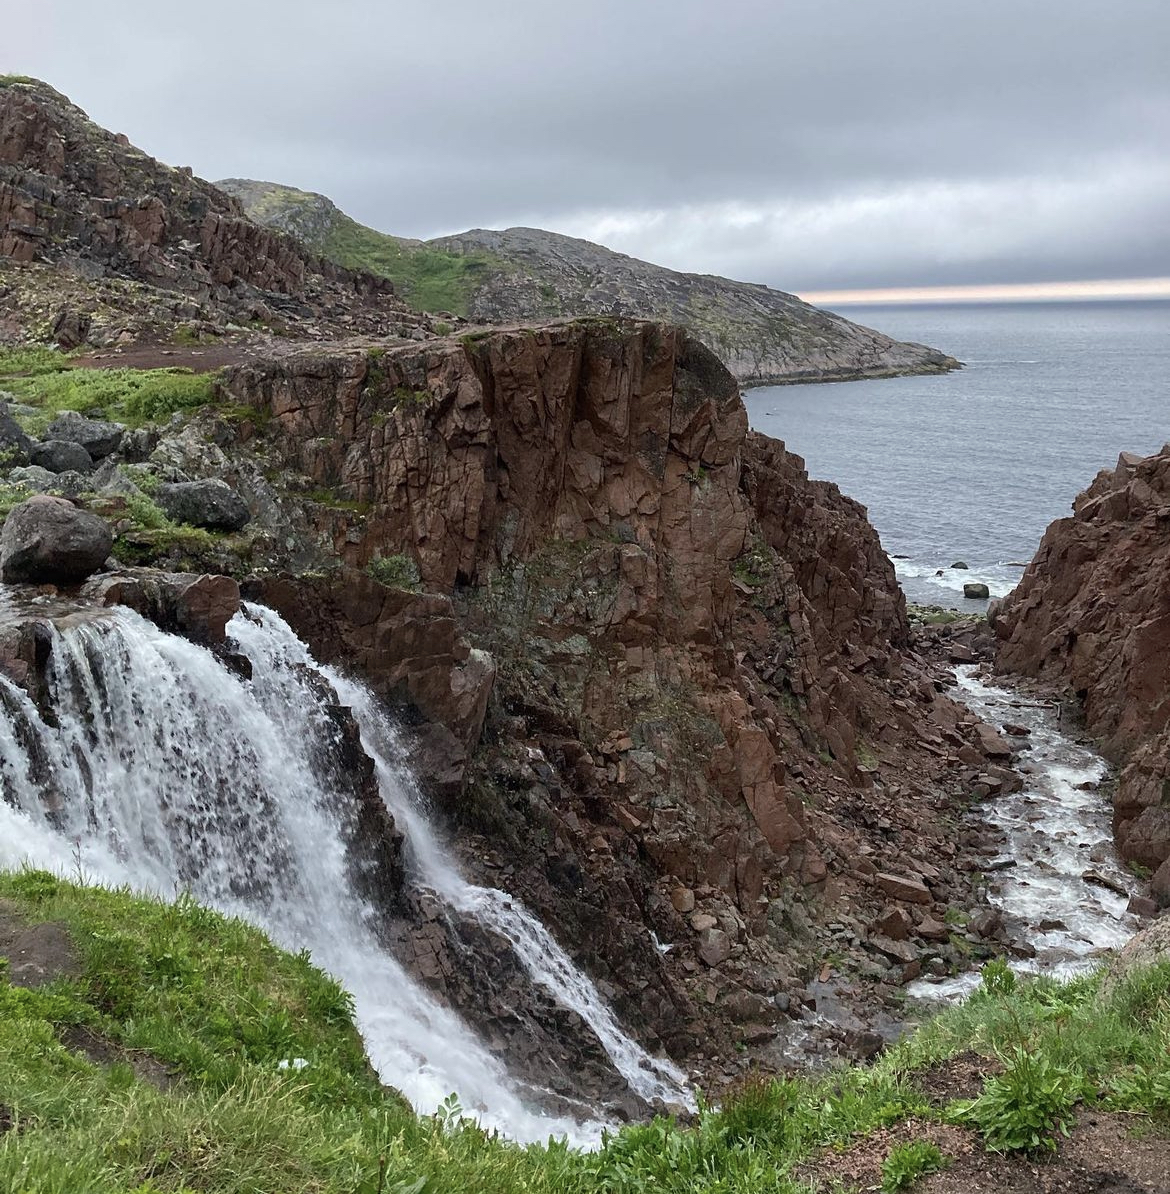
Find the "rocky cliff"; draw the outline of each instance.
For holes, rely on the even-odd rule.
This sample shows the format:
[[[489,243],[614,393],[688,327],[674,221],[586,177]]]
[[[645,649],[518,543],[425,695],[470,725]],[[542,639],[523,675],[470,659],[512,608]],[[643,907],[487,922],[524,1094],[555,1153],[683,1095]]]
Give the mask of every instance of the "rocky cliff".
[[[183,168],[171,168],[131,145],[126,137],[100,128],[65,97],[40,81],[4,77],[0,84],[0,336],[45,335],[68,316],[74,341],[106,342],[124,333],[128,339],[173,332],[176,323],[191,320],[222,332],[229,323],[317,336],[359,330],[384,334],[409,334],[425,323],[394,297],[392,285],[381,277],[345,269],[306,250],[301,242],[253,222],[235,199]]]
[[[386,273],[415,305],[427,310],[444,308],[474,321],[505,324],[570,316],[632,316],[684,326],[714,351],[741,383],[750,385],[941,372],[958,367],[958,362],[930,348],[896,341],[774,289],[713,276],[680,273],[632,258],[586,241],[537,229],[477,230],[424,242],[393,237],[359,225],[324,197],[276,184],[229,178],[218,184],[239,199],[253,219],[301,238],[316,250],[344,264]]]
[[[314,516],[327,557],[421,579],[430,595],[390,605],[354,574],[256,577],[251,592],[279,608],[322,656],[358,665],[382,693],[440,726],[417,725],[416,769],[446,815],[469,867],[522,896],[590,968],[628,1023],[709,1071],[727,1065],[737,1039],[778,1060],[789,1017],[857,975],[868,980],[868,1009],[925,966],[944,970],[961,962],[941,924],[948,903],[975,899],[959,859],[949,795],[982,776],[998,789],[1011,779],[973,722],[909,646],[905,609],[889,563],[861,507],[807,473],[783,445],[749,432],[735,381],[696,337],[653,323],[586,320],[408,345],[318,348],[225,372],[222,400],[256,414],[240,426],[237,454],[264,453],[299,490],[331,495]],[[426,681],[403,657],[448,660]],[[845,961],[825,966],[826,953],[839,946]]]
[[[1087,730],[1099,739],[1108,756],[1123,766],[1114,797],[1114,829],[1122,857],[1156,872],[1153,885],[1160,899],[1170,904],[1170,626],[1170,450],[1170,446],[1145,459],[1124,452],[1113,469],[1105,469],[1075,501],[1073,516],[1053,522],[1016,590],[1005,601],[997,621],[999,667],[1067,688],[1080,701]]]

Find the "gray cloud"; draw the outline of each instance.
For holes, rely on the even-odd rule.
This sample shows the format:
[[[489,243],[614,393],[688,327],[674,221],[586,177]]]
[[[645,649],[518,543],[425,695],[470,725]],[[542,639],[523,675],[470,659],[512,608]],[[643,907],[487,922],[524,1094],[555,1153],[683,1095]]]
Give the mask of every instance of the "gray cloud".
[[[432,5],[344,0],[321,4],[210,0],[195,11],[130,0],[102,8],[72,0],[45,0],[8,17],[0,68],[39,75],[148,151],[210,177],[244,174],[323,191],[361,220],[389,231],[420,235],[524,222],[585,235],[674,267],[726,273],[795,288],[1170,274],[1170,74],[1170,7],[1161,0],[977,0],[596,0],[573,7],[523,0]]]

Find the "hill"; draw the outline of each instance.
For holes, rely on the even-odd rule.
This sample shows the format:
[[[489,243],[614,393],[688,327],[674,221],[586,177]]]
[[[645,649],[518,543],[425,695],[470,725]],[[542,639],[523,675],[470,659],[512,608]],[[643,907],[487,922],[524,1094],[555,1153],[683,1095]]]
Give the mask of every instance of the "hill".
[[[665,269],[583,240],[537,229],[476,230],[424,242],[391,236],[358,224],[326,197],[277,184],[228,178],[217,185],[237,198],[254,221],[298,237],[314,251],[348,268],[368,270],[391,279],[407,301],[421,311],[448,311],[478,322],[503,323],[591,315],[626,315],[686,326],[719,355],[741,384],[753,385],[944,372],[960,363],[933,348],[898,341],[766,286]]]
[[[101,128],[65,96],[43,82],[18,76],[0,76],[0,341],[53,337],[66,347],[172,339],[178,330],[191,341],[252,332],[294,337],[332,337],[359,332],[424,336],[427,321],[398,299],[385,277],[346,269],[306,249],[302,242],[250,220],[236,200],[184,167],[168,166],[132,145],[126,136]]]

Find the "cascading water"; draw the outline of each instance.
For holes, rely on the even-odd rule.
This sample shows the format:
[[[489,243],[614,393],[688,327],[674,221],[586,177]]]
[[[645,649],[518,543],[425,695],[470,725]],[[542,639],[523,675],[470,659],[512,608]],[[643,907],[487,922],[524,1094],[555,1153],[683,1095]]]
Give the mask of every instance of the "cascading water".
[[[562,1135],[582,1145],[598,1138],[600,1125],[549,1116],[529,1105],[502,1066],[456,1016],[429,996],[378,943],[372,930],[373,910],[354,892],[337,806],[319,763],[336,728],[305,672],[317,670],[303,645],[274,613],[256,608],[236,617],[229,628],[252,664],[253,680],[243,681],[210,653],[122,608],[60,620],[54,637],[47,681],[56,726],[47,724],[25,692],[0,676],[0,865],[28,863],[68,873],[79,865],[89,877],[168,895],[185,888],[201,901],[258,924],[288,948],[305,948],[353,994],[357,1021],[376,1069],[423,1111],[430,1111],[452,1090],[485,1124],[523,1141]],[[410,807],[390,756],[377,750],[376,738],[390,732],[364,690],[339,676],[328,676],[355,705],[373,746],[382,787],[407,833],[418,873],[443,897],[505,933],[534,977],[587,1019],[632,1087],[647,1097],[685,1099],[680,1073],[644,1054],[623,1032],[590,985],[537,922],[502,894],[465,885],[445,859],[419,810]]]
[[[406,835],[412,862],[412,880],[434,892],[442,901],[508,940],[530,977],[583,1019],[600,1042],[616,1069],[642,1099],[690,1104],[683,1073],[669,1062],[653,1058],[625,1033],[589,978],[574,964],[543,925],[521,903],[503,891],[469,884],[451,863],[423,813],[408,770],[398,761],[401,754],[394,728],[365,687],[329,668],[319,667],[288,625],[270,610],[247,605],[247,617],[233,620],[231,633],[254,662],[253,684],[262,702],[280,704],[298,679],[298,668],[317,672],[326,678],[343,703],[352,710],[362,732],[363,745],[376,763],[381,794]]]
[[[1090,869],[1122,891],[1133,886],[1132,878],[1119,863],[1112,847],[1108,807],[1094,787],[1106,772],[1105,762],[1091,750],[1063,735],[1051,712],[981,679],[974,665],[957,668],[957,696],[988,724],[1021,723],[1031,732],[1017,762],[1025,781],[1023,789],[980,806],[980,814],[1004,832],[1010,868],[997,872],[989,893],[991,902],[1032,929],[1036,957],[1018,964],[1017,969],[1066,978],[1086,968],[1104,951],[1122,946],[1141,925],[1126,912],[1127,898],[1099,883],[1088,883],[1083,876]],[[968,994],[979,982],[978,974],[965,974],[940,982],[921,980],[906,988],[913,996],[948,1000]]]

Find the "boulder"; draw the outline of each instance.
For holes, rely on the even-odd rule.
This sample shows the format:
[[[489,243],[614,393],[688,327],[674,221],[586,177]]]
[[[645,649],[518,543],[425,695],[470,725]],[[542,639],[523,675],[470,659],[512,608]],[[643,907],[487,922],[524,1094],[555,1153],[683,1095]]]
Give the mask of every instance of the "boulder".
[[[10,466],[28,464],[31,441],[20,425],[12,415],[6,401],[0,401],[0,463]]]
[[[31,446],[30,458],[32,463],[55,474],[70,471],[89,473],[94,469],[94,461],[84,446],[80,443],[68,440],[49,439]]]
[[[112,548],[113,534],[106,522],[94,515],[79,509],[66,499],[38,494],[21,503],[10,512],[0,535],[0,574],[5,582],[62,582],[79,581],[102,567]]]
[[[960,560],[952,563],[951,569],[960,570],[968,570],[970,566],[965,562]]]
[[[697,949],[699,958],[709,967],[717,967],[731,955],[731,942],[727,933],[717,928],[706,928],[699,935]]]
[[[53,320],[50,330],[51,338],[63,349],[68,350],[76,348],[83,344],[88,337],[92,326],[92,318],[87,314],[81,313],[71,308],[66,307],[59,310]]]
[[[157,503],[172,520],[196,526],[227,531],[239,531],[249,522],[251,516],[245,501],[229,486],[218,478],[159,485],[154,497]]]
[[[969,582],[964,584],[963,589],[963,594],[965,598],[972,599],[988,599],[990,595],[988,586],[980,582]]]
[[[919,876],[911,877],[879,872],[875,877],[875,881],[882,891],[894,899],[912,903],[927,904],[932,902],[931,893]]]
[[[120,444],[125,430],[120,424],[86,417],[73,411],[65,411],[50,424],[46,435],[47,439],[68,441],[83,446],[94,461],[99,460],[115,452]]]

